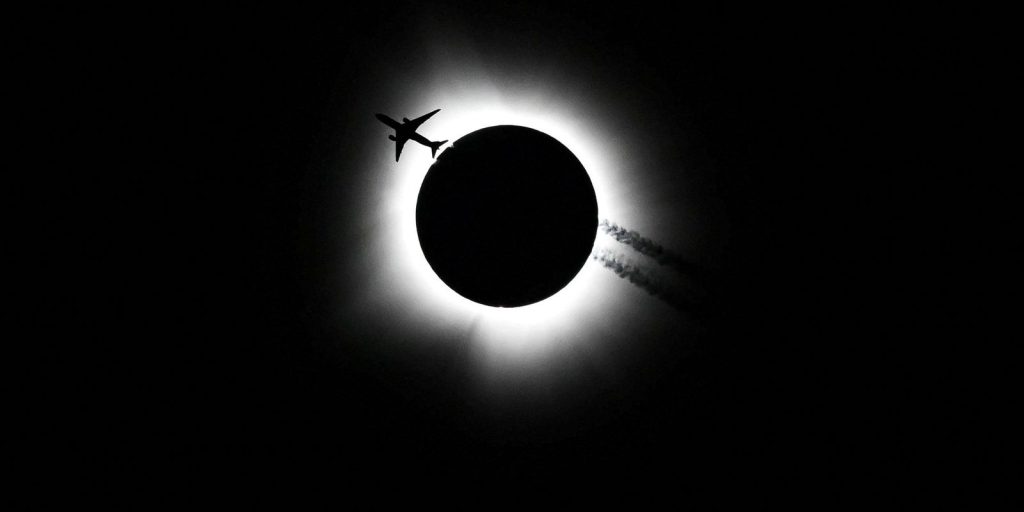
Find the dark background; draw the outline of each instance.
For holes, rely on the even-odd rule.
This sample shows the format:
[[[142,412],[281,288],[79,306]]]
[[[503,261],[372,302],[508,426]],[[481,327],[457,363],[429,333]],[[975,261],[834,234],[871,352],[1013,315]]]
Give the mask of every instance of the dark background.
[[[44,221],[78,253],[48,253],[41,258],[63,289],[39,302],[62,300],[76,312],[58,326],[39,322],[72,346],[46,356],[53,377],[39,379],[49,398],[33,407],[61,416],[40,430],[63,459],[78,461],[63,471],[102,485],[188,489],[296,477],[312,487],[397,494],[428,488],[435,493],[553,491],[595,498],[608,491],[766,504],[801,496],[834,504],[856,498],[914,500],[923,489],[912,482],[917,467],[939,459],[929,448],[944,435],[916,418],[939,399],[921,398],[920,344],[908,337],[897,308],[913,284],[893,277],[895,234],[881,227],[904,219],[890,210],[895,175],[927,164],[907,147],[925,136],[908,129],[941,117],[931,109],[938,92],[920,88],[936,69],[962,64],[956,35],[934,30],[900,13],[794,9],[661,11],[628,7],[389,4],[305,10],[263,6],[236,11],[55,12],[50,27],[27,40],[45,55],[33,64],[49,76],[37,120],[69,142],[59,155],[39,154],[38,162],[74,160],[72,176],[44,201]],[[703,318],[697,350],[682,355],[665,348],[633,362],[620,386],[558,420],[533,421],[521,410],[510,420],[474,413],[454,381],[422,379],[414,369],[384,366],[369,353],[323,351],[347,333],[327,320],[331,292],[321,289],[334,256],[323,247],[338,207],[328,193],[331,144],[369,144],[349,122],[377,109],[358,100],[376,66],[412,60],[408,27],[419,23],[426,9],[491,44],[492,29],[522,34],[520,57],[530,58],[529,40],[582,41],[570,50],[592,60],[608,55],[629,65],[628,81],[659,106],[672,134],[686,133],[690,158],[715,170],[708,187],[722,202],[730,228],[714,312]],[[653,340],[652,347],[672,347],[672,340]]]

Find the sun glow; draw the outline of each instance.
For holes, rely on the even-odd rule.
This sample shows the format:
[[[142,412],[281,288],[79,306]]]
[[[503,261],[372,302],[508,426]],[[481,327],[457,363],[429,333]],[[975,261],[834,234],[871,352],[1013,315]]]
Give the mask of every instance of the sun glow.
[[[517,308],[495,308],[470,301],[449,288],[434,272],[427,262],[420,247],[415,224],[415,212],[420,186],[433,160],[428,149],[411,141],[405,146],[400,162],[394,162],[393,144],[385,138],[391,131],[382,125],[380,147],[372,164],[383,179],[375,185],[377,225],[386,226],[376,240],[368,262],[377,268],[372,287],[388,291],[388,299],[414,311],[421,321],[436,327],[462,325],[480,355],[492,363],[530,362],[554,350],[569,348],[581,337],[580,323],[607,315],[612,293],[608,286],[619,286],[616,278],[589,259],[574,279],[556,294],[540,302]],[[620,196],[611,191],[621,190],[614,169],[623,167],[601,142],[615,139],[610,133],[603,132],[597,119],[588,116],[573,98],[501,94],[484,84],[475,88],[463,84],[461,88],[435,90],[453,90],[457,92],[427,95],[415,106],[392,115],[413,118],[440,106],[441,111],[420,127],[419,132],[430,140],[450,140],[437,155],[464,135],[485,127],[499,125],[518,125],[542,131],[560,141],[579,159],[590,176],[598,202],[599,217],[618,210]]]
[[[574,75],[567,67],[540,66],[550,74],[507,67],[492,70],[472,63],[479,60],[451,47],[433,48],[421,71],[402,73],[392,89],[367,93],[374,103],[366,118],[369,149],[356,172],[357,200],[364,204],[358,223],[347,230],[360,240],[339,240],[341,251],[356,253],[358,268],[343,269],[339,287],[353,303],[355,319],[386,337],[391,343],[409,343],[411,350],[425,343],[443,343],[464,348],[486,379],[538,376],[537,372],[565,371],[567,358],[578,361],[579,352],[587,352],[590,363],[602,357],[603,345],[628,341],[661,315],[671,314],[669,309],[589,258],[570,284],[546,300],[518,308],[497,308],[470,301],[449,288],[430,268],[419,245],[415,216],[419,189],[433,161],[429,149],[412,141],[406,144],[399,162],[395,162],[391,129],[372,118],[373,111],[413,119],[435,109],[442,109],[417,130],[429,140],[449,140],[438,152],[438,156],[460,138],[479,129],[499,125],[519,125],[546,133],[568,148],[587,170],[597,199],[598,216],[641,229],[656,225],[649,202],[650,184],[641,179],[645,157],[642,129],[629,124],[633,118],[617,99],[593,88],[585,76]],[[594,248],[621,251],[611,239],[598,232]],[[651,305],[638,310],[638,303]]]

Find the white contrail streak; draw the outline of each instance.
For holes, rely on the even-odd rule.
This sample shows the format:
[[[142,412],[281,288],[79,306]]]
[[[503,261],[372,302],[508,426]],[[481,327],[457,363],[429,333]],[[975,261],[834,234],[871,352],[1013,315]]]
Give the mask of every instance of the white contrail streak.
[[[684,274],[694,274],[697,269],[690,263],[680,256],[667,250],[662,246],[632,230],[627,230],[605,219],[599,223],[599,228],[618,242],[629,246],[638,252],[655,260],[658,264],[669,267]]]
[[[682,311],[692,311],[696,309],[694,303],[682,295],[676,287],[666,286],[654,279],[642,269],[623,260],[610,251],[601,249],[592,251],[593,259],[612,271],[621,278],[625,279],[649,294],[665,302],[671,306]]]

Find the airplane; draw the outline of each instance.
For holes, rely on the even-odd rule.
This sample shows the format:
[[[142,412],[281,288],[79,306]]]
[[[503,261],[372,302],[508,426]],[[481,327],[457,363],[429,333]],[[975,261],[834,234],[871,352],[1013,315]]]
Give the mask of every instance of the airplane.
[[[434,157],[438,148],[447,142],[447,140],[439,141],[430,141],[421,135],[416,133],[416,129],[424,122],[439,111],[441,109],[437,109],[416,119],[412,120],[403,117],[402,124],[383,114],[378,113],[374,116],[383,123],[394,129],[396,133],[388,136],[389,140],[396,141],[396,162],[398,161],[404,145],[409,139],[413,140],[423,145],[431,148],[432,157]]]

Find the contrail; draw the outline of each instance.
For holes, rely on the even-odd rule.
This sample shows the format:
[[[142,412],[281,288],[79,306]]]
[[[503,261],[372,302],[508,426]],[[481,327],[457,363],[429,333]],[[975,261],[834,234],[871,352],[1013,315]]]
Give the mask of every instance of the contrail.
[[[691,311],[695,310],[695,304],[681,295],[675,288],[664,286],[649,276],[641,269],[618,258],[608,250],[593,250],[592,258],[614,272],[620,277],[641,288],[649,294],[662,300],[671,306],[681,311]]]
[[[647,238],[643,237],[635,231],[627,230],[605,219],[599,223],[600,229],[617,241],[630,247],[642,254],[650,257],[655,260],[658,264],[669,267],[688,275],[694,275],[697,268],[680,256],[667,250],[662,246]]]

